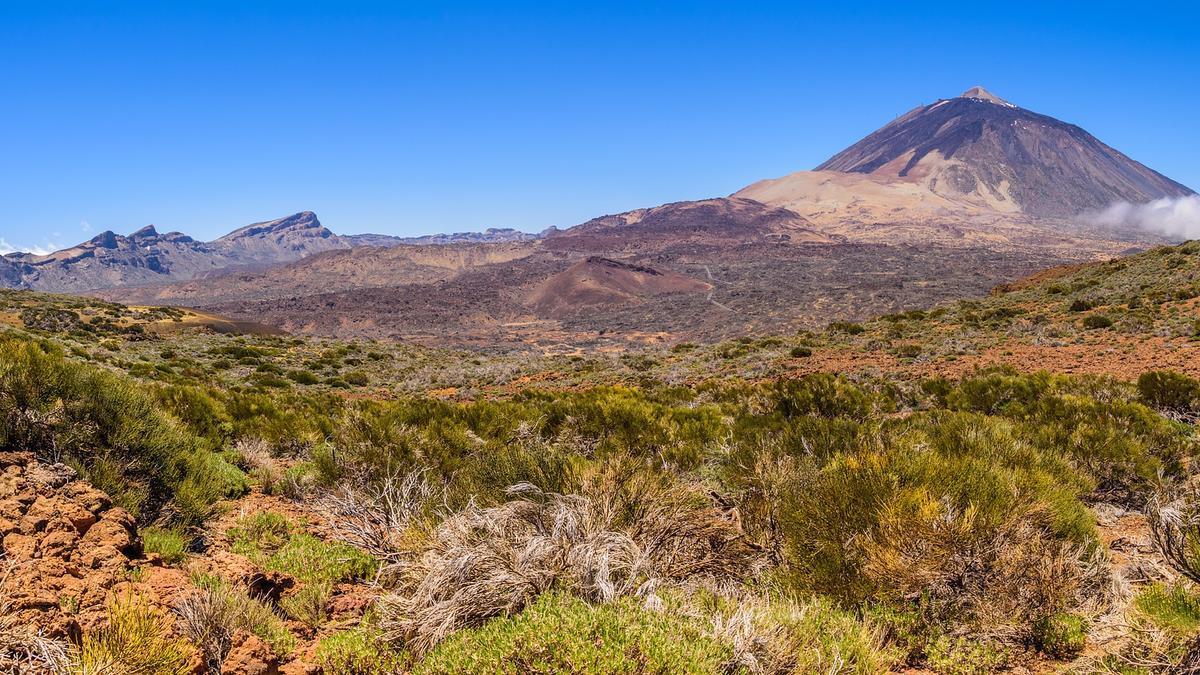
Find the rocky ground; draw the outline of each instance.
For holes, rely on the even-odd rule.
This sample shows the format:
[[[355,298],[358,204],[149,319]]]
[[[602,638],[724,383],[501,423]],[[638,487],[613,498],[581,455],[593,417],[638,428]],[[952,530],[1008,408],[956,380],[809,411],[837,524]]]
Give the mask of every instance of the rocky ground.
[[[324,538],[331,536],[327,526],[308,502],[265,494],[257,489],[236,500],[220,504],[217,514],[206,526],[202,545],[182,562],[168,564],[160,555],[144,553],[134,519],[64,465],[39,462],[28,452],[4,452],[0,454],[0,529],[6,566],[2,589],[9,617],[48,638],[73,642],[106,623],[106,607],[116,598],[135,597],[148,604],[170,631],[179,632],[174,613],[183,599],[197,592],[195,577],[217,577],[235,588],[246,589],[252,596],[275,601],[297,591],[298,583],[286,574],[264,571],[248,558],[233,552],[227,532],[246,516],[268,511],[279,514],[309,533]],[[1155,551],[1144,514],[1103,503],[1093,507],[1114,574],[1110,605],[1097,611],[1087,649],[1075,662],[1082,665],[1119,651],[1127,635],[1124,616],[1138,587],[1175,576]],[[337,584],[325,607],[329,619],[316,630],[297,621],[285,620],[286,629],[296,638],[296,648],[280,659],[261,638],[242,630],[233,636],[222,672],[239,675],[320,675],[315,651],[320,638],[357,624],[375,599],[375,590],[366,582]],[[1051,665],[1031,654],[1032,660],[1017,668],[1019,673],[1062,672],[1062,662]],[[206,672],[199,653],[193,659],[194,673]]]
[[[6,618],[47,638],[75,643],[106,622],[106,607],[116,598],[135,597],[144,602],[178,635],[173,613],[182,599],[198,591],[193,579],[199,576],[216,576],[233,587],[246,589],[252,596],[277,600],[296,590],[297,582],[285,574],[263,571],[247,558],[232,552],[225,532],[243,515],[271,510],[319,537],[324,531],[321,522],[301,503],[253,491],[237,501],[220,504],[219,513],[208,525],[203,550],[188,556],[187,561],[170,566],[157,554],[145,554],[134,520],[126,510],[113,506],[108,496],[81,480],[66,465],[40,463],[28,452],[0,452],[0,534],[3,538],[3,596]],[[319,637],[356,624],[375,597],[369,585],[361,583],[338,583],[326,607],[328,619],[317,631],[297,621],[284,622],[296,639],[297,647],[284,659],[275,656],[270,647],[256,636],[244,631],[235,634],[222,672],[239,675],[295,675],[319,673],[321,669],[312,661]],[[194,658],[194,673],[206,672],[198,653]]]

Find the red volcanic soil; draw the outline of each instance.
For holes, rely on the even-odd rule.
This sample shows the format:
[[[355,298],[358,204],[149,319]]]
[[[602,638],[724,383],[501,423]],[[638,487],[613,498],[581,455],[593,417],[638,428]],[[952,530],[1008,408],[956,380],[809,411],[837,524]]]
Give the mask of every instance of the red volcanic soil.
[[[635,304],[647,297],[667,294],[708,292],[711,285],[681,274],[596,256],[592,256],[549,278],[532,292],[526,302],[528,307],[539,315],[555,317],[571,314],[583,309],[600,305]]]

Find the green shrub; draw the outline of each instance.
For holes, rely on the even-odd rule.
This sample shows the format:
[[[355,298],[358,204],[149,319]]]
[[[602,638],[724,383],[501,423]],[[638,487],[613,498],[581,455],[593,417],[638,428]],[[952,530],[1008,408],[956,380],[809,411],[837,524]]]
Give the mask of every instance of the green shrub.
[[[170,500],[180,500],[180,518],[184,524],[198,523],[214,500],[238,492],[236,473],[205,448],[205,444],[161,410],[159,403],[131,380],[98,369],[69,362],[60,353],[29,342],[0,337],[0,448],[21,448],[63,459],[78,469],[82,475],[141,520],[150,521]]]
[[[144,552],[157,554],[169,565],[174,565],[184,561],[188,553],[189,539],[182,530],[157,527],[142,528],[141,534]]]
[[[1103,329],[1111,327],[1114,323],[1113,319],[1105,315],[1099,314],[1095,314],[1087,316],[1083,320],[1083,324],[1086,329]]]
[[[320,378],[310,371],[304,370],[293,370],[288,372],[286,376],[292,381],[302,385],[315,385],[320,382]]]
[[[1194,635],[1200,628],[1200,596],[1190,591],[1183,584],[1168,585],[1157,583],[1146,586],[1134,599],[1134,606],[1143,615],[1158,627],[1184,636]]]
[[[709,636],[706,622],[671,613],[660,613],[643,609],[638,601],[628,598],[604,605],[593,605],[566,595],[552,592],[544,595],[518,615],[492,620],[478,628],[459,631],[431,651],[413,670],[416,674],[522,674],[532,672],[568,672],[580,675],[618,673],[680,673],[709,674],[723,671],[723,665],[732,658],[732,648]]]
[[[986,641],[963,637],[953,638],[943,636],[931,642],[927,649],[927,666],[937,675],[988,675],[1003,669],[1011,658],[1004,649]]]
[[[1085,647],[1087,624],[1083,618],[1074,614],[1060,613],[1046,616],[1034,623],[1033,628],[1034,645],[1040,650],[1053,657],[1062,659],[1070,657],[1082,651]]]
[[[392,650],[380,634],[368,626],[361,626],[354,629],[334,633],[321,639],[315,652],[316,662],[323,667],[325,675],[391,675],[406,671],[409,660],[406,654]]]
[[[867,600],[898,602],[925,594],[932,610],[944,619],[971,622],[978,609],[1018,625],[1027,625],[1050,608],[1060,608],[1074,596],[1070,574],[1084,574],[1080,562],[1062,556],[1062,543],[1095,544],[1094,524],[1088,511],[1078,499],[1087,485],[1062,458],[1022,442],[1013,423],[964,413],[933,413],[914,416],[875,431],[882,436],[856,451],[837,453],[824,466],[809,465],[781,486],[778,527],[785,557],[801,588],[811,588],[854,604]],[[1028,574],[1027,565],[1054,559],[1061,569],[1050,577]],[[960,583],[974,588],[970,596],[950,590]],[[928,589],[947,584],[939,594]]]
[[[1075,299],[1070,305],[1068,309],[1072,312],[1082,312],[1090,310],[1097,306],[1096,302],[1088,299]]]
[[[286,615],[312,628],[317,628],[327,619],[326,606],[333,590],[331,582],[323,579],[316,581],[310,581],[301,586],[298,590],[280,599],[279,607]]]
[[[804,346],[796,346],[791,349],[789,353],[792,358],[806,358],[812,356],[813,353],[811,348]]]
[[[865,332],[865,328],[861,324],[848,322],[833,322],[828,325],[828,330],[832,332],[842,332],[851,335],[857,335]]]
[[[377,564],[370,556],[355,548],[338,542],[327,542],[306,533],[298,533],[290,536],[285,544],[264,561],[264,568],[289,574],[305,583],[336,582],[368,578],[376,572]]]
[[[1168,371],[1151,371],[1142,374],[1138,379],[1137,386],[1140,397],[1146,404],[1157,408],[1185,412],[1195,411],[1200,405],[1200,381],[1179,373]]]
[[[1179,474],[1183,459],[1192,452],[1193,443],[1179,427],[1130,399],[1126,386],[1099,379],[1053,377],[1046,374],[1020,375],[1010,371],[998,371],[963,380],[954,386],[943,381],[923,383],[923,389],[951,409],[976,411],[1012,419],[1018,436],[1048,455],[1063,455],[1075,464],[1081,477],[1093,482],[1088,488],[1096,497],[1139,506],[1152,490],[1157,473]]]
[[[369,384],[370,380],[369,376],[364,371],[351,371],[343,374],[342,377],[347,384],[354,386],[365,386]]]
[[[237,497],[248,491],[249,485],[245,474],[222,455],[211,453],[199,453],[190,458],[184,480],[178,486],[175,497],[175,506],[183,522],[197,524],[204,522],[212,515],[213,505],[219,500]]]
[[[233,552],[250,557],[268,555],[282,548],[288,541],[292,528],[290,521],[283,515],[269,511],[261,511],[240,518],[228,532]]]
[[[376,561],[358,549],[339,542],[327,542],[310,534],[298,531],[286,518],[272,512],[260,512],[240,519],[228,532],[233,552],[246,556],[266,570],[288,574],[301,582],[300,588],[280,600],[280,606],[289,616],[312,627],[318,627],[326,618],[325,607],[332,593],[334,583],[371,577],[379,567]]]
[[[771,393],[777,411],[789,419],[801,416],[842,417],[863,421],[878,410],[890,408],[891,403],[880,398],[873,393],[851,383],[843,377],[824,373],[819,373],[799,379],[785,379],[775,384]]]
[[[155,613],[145,601],[129,594],[111,602],[107,609],[107,624],[84,635],[80,646],[78,670],[83,673],[144,673],[148,675],[183,675],[190,673],[189,660],[192,650],[184,640],[166,637],[163,629],[167,622]]]

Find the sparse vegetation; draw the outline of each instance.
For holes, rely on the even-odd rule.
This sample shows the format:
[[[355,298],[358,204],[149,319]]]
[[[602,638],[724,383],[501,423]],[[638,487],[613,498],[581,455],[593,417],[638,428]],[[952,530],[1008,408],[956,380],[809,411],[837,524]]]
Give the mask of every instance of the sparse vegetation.
[[[155,574],[210,569],[214,548],[245,558],[228,580],[196,576],[197,587],[159,604],[174,615],[114,604],[115,631],[88,630],[74,645],[0,622],[0,659],[35,658],[25,645],[44,645],[43,659],[102,662],[124,635],[172,659],[188,650],[163,627],[173,626],[218,673],[239,631],[254,635],[282,660],[311,658],[333,675],[573,668],[573,672],[879,672],[911,666],[939,673],[984,673],[1048,660],[1152,671],[1186,663],[1200,629],[1194,464],[1200,384],[1171,362],[1113,377],[1032,372],[1024,360],[1034,347],[1089,353],[1144,338],[1190,345],[1193,328],[1177,292],[1196,257],[1150,252],[1117,265],[1086,266],[1037,285],[1015,285],[986,298],[796,334],[558,356],[436,350],[386,343],[189,333],[170,317],[87,300],[1,293],[13,329],[0,337],[0,447],[34,452],[45,465],[61,460],[137,516],[141,546],[173,569],[131,560],[120,580],[141,590],[163,587]],[[1157,564],[1167,563],[1182,579],[1151,584],[1117,569],[1104,509],[1149,519]],[[51,610],[86,621],[97,614],[94,597],[72,591],[50,595]],[[1119,648],[1088,637],[1119,616],[1131,626]]]
[[[189,541],[186,534],[179,530],[157,527],[147,527],[141,531],[144,552],[158,554],[167,565],[175,565],[184,561],[187,557]]]
[[[77,662],[72,669],[80,675],[102,675],[108,673],[144,673],[158,675],[183,675],[189,671],[188,663],[192,649],[185,641],[164,635],[164,621],[140,597],[128,596],[113,600],[108,607],[107,623],[99,629],[84,635]]]

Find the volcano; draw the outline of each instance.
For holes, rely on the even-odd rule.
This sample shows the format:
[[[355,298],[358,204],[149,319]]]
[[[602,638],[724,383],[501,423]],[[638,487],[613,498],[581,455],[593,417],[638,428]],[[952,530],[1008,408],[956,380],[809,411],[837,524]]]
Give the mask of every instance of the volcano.
[[[1166,197],[1187,196],[1195,192],[1113,149],[1080,127],[1017,106],[977,86],[958,96],[915,108],[825,161],[816,170],[860,174],[921,184],[941,197],[1035,216],[1068,217],[1119,202],[1142,203]]]

